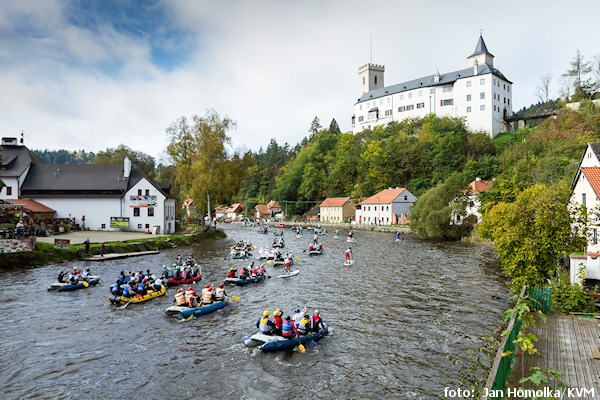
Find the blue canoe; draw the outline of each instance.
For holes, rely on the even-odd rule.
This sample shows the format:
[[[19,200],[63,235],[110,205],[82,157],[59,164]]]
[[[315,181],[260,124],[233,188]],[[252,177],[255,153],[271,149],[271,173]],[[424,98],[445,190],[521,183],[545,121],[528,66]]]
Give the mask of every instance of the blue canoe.
[[[209,313],[225,307],[229,304],[227,300],[222,300],[209,305],[207,305],[193,309],[190,309],[181,311],[181,316],[186,319],[192,315],[197,316]]]
[[[234,284],[238,286],[242,286],[251,283],[256,283],[264,280],[265,279],[264,275],[262,276],[258,276],[250,278],[243,279],[235,278],[227,278],[225,279],[225,283],[232,284]]]
[[[316,342],[328,334],[328,328],[326,324],[324,329],[319,330],[319,332],[303,336],[297,337],[293,339],[286,339],[280,336],[270,335],[265,335],[261,333],[257,333],[247,338],[245,338],[244,343],[247,347],[257,347],[263,351],[268,352],[291,349],[301,344],[305,345],[312,341]]]
[[[49,291],[53,290],[62,291],[72,291],[80,289],[86,288],[87,286],[85,286],[83,282],[79,282],[75,284],[59,284],[61,283],[52,284],[48,289]],[[87,280],[88,286],[93,286],[94,286],[98,284],[99,280],[99,278],[95,278],[97,279],[92,279],[88,281]]]

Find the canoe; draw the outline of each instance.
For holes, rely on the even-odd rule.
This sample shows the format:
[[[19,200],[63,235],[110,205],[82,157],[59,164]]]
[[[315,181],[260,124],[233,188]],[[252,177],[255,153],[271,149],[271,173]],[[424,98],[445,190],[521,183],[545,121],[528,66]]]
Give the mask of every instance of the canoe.
[[[166,286],[162,285],[159,291],[152,290],[148,290],[146,294],[142,296],[129,297],[117,296],[109,297],[109,301],[115,304],[126,304],[130,302],[133,303],[138,303],[150,300],[157,297],[163,296],[166,292],[167,289]]]
[[[169,286],[173,286],[183,284],[188,284],[194,282],[200,281],[202,279],[201,274],[198,274],[194,277],[189,279],[184,279],[176,280],[173,278],[169,278],[167,282],[168,287]]]
[[[285,278],[297,275],[300,271],[299,270],[295,270],[288,273],[285,273],[276,277],[280,278]]]
[[[79,282],[75,284],[54,282],[48,288],[49,291],[55,290],[60,291],[72,291],[85,288],[86,287],[83,282]],[[94,286],[98,284],[100,278],[95,278],[87,281],[88,286]]]
[[[321,250],[312,250],[308,252],[310,256],[322,255],[323,253],[323,251]]]
[[[231,278],[227,278],[225,279],[225,283],[241,286],[251,283],[256,283],[264,280],[265,276],[255,276],[257,277],[246,278],[248,279]]]
[[[225,307],[229,304],[226,300],[221,300],[223,301],[218,301],[212,304],[203,306],[196,308],[186,308],[188,309],[180,312],[180,313],[183,318],[187,318],[192,315],[197,316],[209,313]]]
[[[328,328],[326,324],[324,329],[322,329],[315,333],[304,336],[297,337],[293,339],[287,339],[281,336],[273,335],[265,335],[259,332],[252,335],[244,339],[244,344],[248,347],[256,347],[265,352],[269,352],[282,350],[291,349],[301,344],[305,345],[312,341],[316,342],[328,334]]]

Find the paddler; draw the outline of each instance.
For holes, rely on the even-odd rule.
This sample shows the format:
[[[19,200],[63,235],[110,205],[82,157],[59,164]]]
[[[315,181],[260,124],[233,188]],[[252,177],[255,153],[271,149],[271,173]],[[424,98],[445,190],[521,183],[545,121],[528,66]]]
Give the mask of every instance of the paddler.
[[[261,331],[260,332],[266,335],[270,335],[272,334],[275,327],[275,323],[274,322],[270,320],[269,315],[270,314],[268,310],[263,311],[263,317],[258,320],[256,324],[257,328]]]

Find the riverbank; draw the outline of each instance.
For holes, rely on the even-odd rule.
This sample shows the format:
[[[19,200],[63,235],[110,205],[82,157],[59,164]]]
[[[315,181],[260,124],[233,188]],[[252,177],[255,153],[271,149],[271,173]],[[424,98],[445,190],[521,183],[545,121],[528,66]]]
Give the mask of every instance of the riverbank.
[[[226,237],[225,233],[219,229],[211,228],[205,231],[189,234],[183,234],[166,236],[134,237],[127,235],[120,236],[120,232],[102,232],[103,241],[91,243],[89,253],[86,253],[84,244],[75,240],[77,244],[71,245],[69,249],[56,249],[53,244],[41,240],[37,242],[33,251],[25,252],[0,254],[0,269],[8,269],[18,267],[27,267],[67,261],[83,260],[92,256],[99,256],[101,252],[101,242],[105,245],[104,254],[121,254],[161,250],[184,246],[203,241],[220,239]],[[60,238],[68,238],[67,234]],[[94,236],[87,232],[87,236]]]

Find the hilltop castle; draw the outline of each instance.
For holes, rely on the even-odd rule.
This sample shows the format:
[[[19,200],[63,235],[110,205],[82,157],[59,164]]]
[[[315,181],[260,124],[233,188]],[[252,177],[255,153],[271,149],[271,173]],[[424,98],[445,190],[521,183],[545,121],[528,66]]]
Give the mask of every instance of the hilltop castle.
[[[352,118],[352,128],[355,133],[394,121],[401,121],[408,118],[423,117],[429,114],[453,117],[464,117],[468,128],[474,131],[484,131],[489,133],[492,137],[503,132],[510,132],[512,128],[504,119],[512,114],[512,83],[497,69],[493,66],[493,56],[488,50],[481,35],[474,52],[467,57],[468,65],[466,69],[441,74],[437,72],[431,75],[389,86],[384,86],[384,66],[369,63],[359,68],[359,98],[354,107],[354,114]]]

